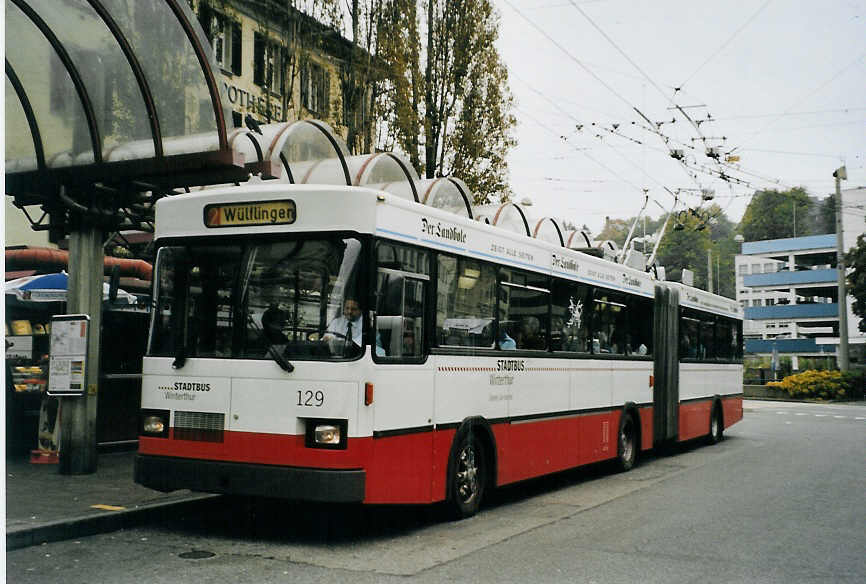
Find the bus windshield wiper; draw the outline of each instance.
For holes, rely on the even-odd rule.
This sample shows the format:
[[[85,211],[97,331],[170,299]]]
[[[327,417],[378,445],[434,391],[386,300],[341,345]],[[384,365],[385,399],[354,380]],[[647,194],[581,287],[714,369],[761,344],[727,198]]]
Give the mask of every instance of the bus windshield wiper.
[[[179,346],[175,354],[175,358],[172,364],[172,369],[178,369],[182,368],[185,364],[187,358],[186,355],[186,351],[184,346]]]

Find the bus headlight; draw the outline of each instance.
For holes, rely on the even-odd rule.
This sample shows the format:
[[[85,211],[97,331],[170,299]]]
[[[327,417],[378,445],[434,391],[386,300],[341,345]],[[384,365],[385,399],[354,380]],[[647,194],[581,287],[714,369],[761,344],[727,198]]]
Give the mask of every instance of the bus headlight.
[[[168,436],[169,417],[170,413],[168,410],[141,410],[141,433],[147,436],[164,437]]]
[[[146,433],[163,433],[165,426],[164,420],[158,416],[149,416],[144,419],[143,430]]]
[[[340,428],[336,426],[327,424],[316,425],[314,432],[315,440],[316,444],[339,444],[341,435]]]
[[[347,420],[321,419],[307,419],[305,422],[305,446],[309,448],[334,449],[346,449],[347,445],[347,428],[348,424]]]

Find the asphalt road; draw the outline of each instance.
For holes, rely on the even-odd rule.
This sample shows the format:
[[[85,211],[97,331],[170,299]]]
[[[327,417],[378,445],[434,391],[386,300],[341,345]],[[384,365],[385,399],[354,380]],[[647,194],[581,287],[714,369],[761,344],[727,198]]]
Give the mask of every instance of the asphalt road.
[[[863,583],[866,574],[866,405],[826,405],[747,401],[744,420],[726,432],[726,441],[714,446],[693,445],[672,456],[648,456],[630,473],[616,474],[603,465],[499,490],[478,516],[461,522],[442,521],[436,507],[329,507],[219,498],[201,514],[179,514],[163,524],[7,552],[7,581],[44,583],[281,582],[420,582],[442,582],[729,583]]]

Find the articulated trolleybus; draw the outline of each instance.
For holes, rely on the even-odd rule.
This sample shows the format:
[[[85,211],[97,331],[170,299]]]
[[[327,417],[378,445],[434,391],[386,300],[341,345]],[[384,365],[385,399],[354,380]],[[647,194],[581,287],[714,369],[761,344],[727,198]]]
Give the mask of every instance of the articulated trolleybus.
[[[181,489],[316,501],[410,504],[446,502],[458,517],[473,515],[488,489],[607,459],[628,471],[643,451],[700,437],[716,443],[726,428],[742,418],[741,316],[736,302],[677,283],[662,281],[643,271],[405,199],[375,188],[257,183],[165,198],[157,202],[155,296],[148,352],[144,359],[140,441],[134,480],[157,490]]]

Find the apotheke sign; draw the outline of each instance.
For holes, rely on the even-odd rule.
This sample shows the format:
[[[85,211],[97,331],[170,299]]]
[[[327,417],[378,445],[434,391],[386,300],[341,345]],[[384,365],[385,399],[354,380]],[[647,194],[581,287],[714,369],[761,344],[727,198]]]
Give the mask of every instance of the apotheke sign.
[[[279,98],[272,98],[269,100],[239,87],[224,81],[223,83],[229,102],[251,112],[264,116],[276,121],[282,119],[282,106]]]

